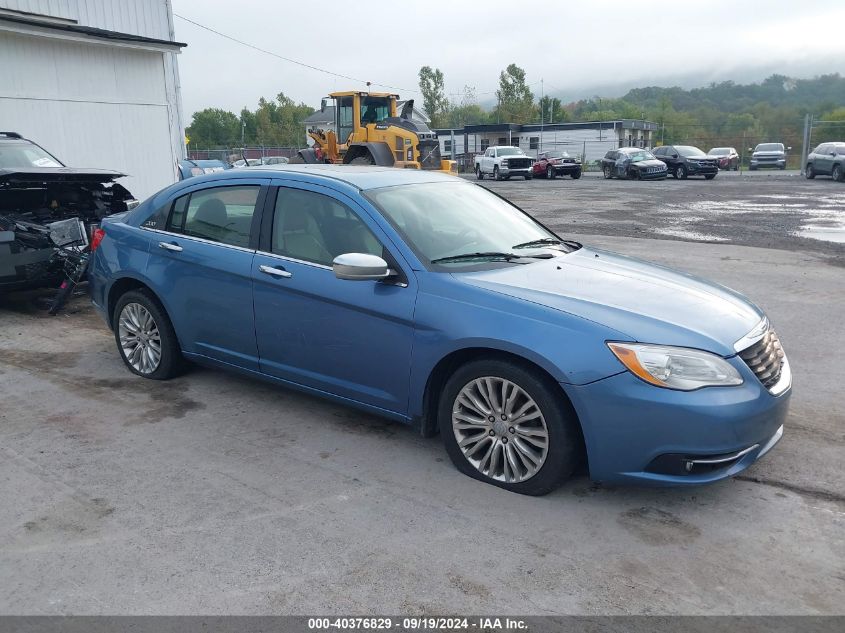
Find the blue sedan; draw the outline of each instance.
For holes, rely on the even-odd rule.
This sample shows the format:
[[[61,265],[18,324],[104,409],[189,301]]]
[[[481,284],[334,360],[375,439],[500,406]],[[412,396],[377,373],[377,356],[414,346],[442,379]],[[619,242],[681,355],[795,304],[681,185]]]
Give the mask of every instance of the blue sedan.
[[[187,360],[239,372],[342,402],[419,428],[424,435],[440,434],[453,464],[469,476],[522,494],[546,494],[571,474],[585,458],[592,479],[611,482],[701,484],[737,474],[771,449],[781,437],[791,389],[790,366],[767,316],[739,293],[679,272],[582,245],[560,237],[504,199],[479,186],[440,173],[355,166],[294,165],[235,170],[197,177],[165,188],[135,209],[102,222],[90,274],[93,301],[114,333],[119,354],[131,372],[154,380],[176,376]]]

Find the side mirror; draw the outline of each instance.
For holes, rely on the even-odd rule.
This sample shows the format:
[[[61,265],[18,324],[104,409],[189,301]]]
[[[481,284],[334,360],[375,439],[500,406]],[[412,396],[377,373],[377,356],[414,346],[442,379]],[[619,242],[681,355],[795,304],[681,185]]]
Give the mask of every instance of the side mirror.
[[[325,98],[321,100],[321,113],[324,113],[326,109],[327,105],[327,102]]]
[[[787,146],[786,151],[791,151],[792,149],[791,145],[790,147],[788,147]]]
[[[680,156],[676,153],[674,153],[670,156],[673,158],[677,158]]]
[[[392,275],[385,260],[379,256],[361,253],[348,253],[337,256],[334,260],[332,268],[335,275],[338,279],[357,281],[379,280],[384,279]]]
[[[747,148],[749,149],[746,151],[751,152],[753,153],[753,148]]]
[[[8,243],[12,243],[16,240],[16,236],[14,231],[0,231],[0,244]]]

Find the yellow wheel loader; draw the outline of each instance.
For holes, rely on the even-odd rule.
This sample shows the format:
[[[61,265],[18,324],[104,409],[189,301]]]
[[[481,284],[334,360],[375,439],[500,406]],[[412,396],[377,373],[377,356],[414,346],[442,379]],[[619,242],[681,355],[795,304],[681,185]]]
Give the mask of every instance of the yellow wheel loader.
[[[326,163],[385,166],[440,171],[457,173],[456,161],[442,159],[436,134],[423,122],[412,118],[413,100],[406,101],[401,112],[397,115],[397,94],[346,91],[333,93],[328,96],[334,101],[334,129],[327,130],[314,128],[308,130],[308,134],[315,141],[313,147],[298,151],[298,156],[304,163]],[[321,109],[324,113],[328,100],[323,98]]]

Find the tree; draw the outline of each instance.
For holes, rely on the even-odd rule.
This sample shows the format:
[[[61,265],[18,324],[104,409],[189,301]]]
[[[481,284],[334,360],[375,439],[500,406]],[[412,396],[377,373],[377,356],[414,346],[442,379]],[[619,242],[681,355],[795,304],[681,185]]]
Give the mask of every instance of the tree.
[[[431,128],[442,127],[446,124],[450,108],[450,104],[445,94],[443,73],[437,68],[433,69],[428,66],[423,66],[419,72],[419,82],[420,90],[423,96],[423,106],[431,121]]]
[[[448,128],[461,128],[467,125],[473,125],[487,123],[489,119],[488,113],[486,112],[478,105],[475,94],[475,88],[468,86],[464,86],[460,102],[451,104],[448,117]]]
[[[541,121],[545,123],[555,123],[564,122],[569,120],[569,112],[563,106],[560,99],[546,95],[539,100],[538,107]]]
[[[219,108],[207,108],[193,114],[191,124],[186,130],[186,134],[191,140],[191,146],[198,148],[227,147],[240,140],[241,129],[239,118],[233,113]]]
[[[263,145],[270,145],[298,147],[303,144],[305,131],[303,121],[314,112],[313,108],[303,103],[297,104],[281,91],[274,100],[268,100],[262,97],[259,101],[259,106],[254,115],[256,130],[256,142]]]
[[[510,64],[500,75],[499,89],[496,93],[498,102],[497,109],[497,120],[502,123],[516,123],[521,124],[533,122],[535,109],[534,102],[534,97],[525,80],[525,71],[515,64]]]

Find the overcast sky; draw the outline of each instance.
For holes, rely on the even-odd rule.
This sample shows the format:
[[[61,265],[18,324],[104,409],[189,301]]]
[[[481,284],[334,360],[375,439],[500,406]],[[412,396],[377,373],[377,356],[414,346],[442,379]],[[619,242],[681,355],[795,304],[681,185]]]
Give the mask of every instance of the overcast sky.
[[[419,99],[417,72],[425,64],[442,69],[448,91],[456,98],[466,84],[475,88],[480,102],[495,99],[499,72],[512,61],[525,69],[533,91],[539,95],[541,78],[546,92],[570,99],[593,95],[620,96],[626,87],[650,85],[700,85],[728,79],[740,81],[759,80],[774,72],[797,76],[845,71],[845,3],[809,0],[713,1],[666,9],[671,3],[548,1],[540,3],[489,0],[484,3],[435,0],[386,2],[259,0],[173,0],[174,13],[273,53],[358,80],[346,79],[303,67],[248,48],[175,17],[176,39],[188,43],[179,60],[185,116],[205,107],[219,107],[238,112],[244,105],[254,110],[261,95],[272,99],[279,91],[315,107],[329,91],[366,87],[362,82],[372,81],[374,90],[388,90]]]

